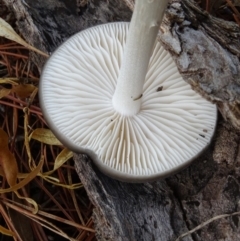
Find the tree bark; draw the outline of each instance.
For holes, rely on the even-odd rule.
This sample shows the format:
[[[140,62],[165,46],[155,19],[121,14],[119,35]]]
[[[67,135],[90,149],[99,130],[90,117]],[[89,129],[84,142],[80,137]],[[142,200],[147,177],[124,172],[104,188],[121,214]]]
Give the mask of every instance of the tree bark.
[[[166,11],[166,15],[160,29],[159,39],[163,45],[172,55],[175,60],[179,70],[185,81],[191,85],[193,89],[207,99],[217,104],[220,111],[225,120],[229,120],[236,129],[240,130],[240,40],[240,28],[236,23],[219,19],[212,16],[207,12],[199,8],[193,0],[171,0],[168,8]],[[124,0],[131,9],[134,7],[133,0]]]
[[[206,12],[198,8],[194,2],[190,0],[187,1],[173,0],[170,6],[166,12],[165,20],[161,27],[160,39],[163,44],[171,53],[177,64],[179,70],[186,82],[190,84],[194,90],[198,92],[204,97],[216,103],[224,118],[230,121],[234,127],[240,130],[240,49],[240,27],[235,23],[226,21],[213,17]]]
[[[228,123],[220,118],[216,135],[212,144],[205,153],[198,158],[191,166],[178,174],[157,182],[141,184],[132,184],[115,181],[99,172],[86,155],[74,155],[76,169],[95,207],[93,215],[96,227],[98,240],[144,240],[173,241],[181,234],[217,215],[236,212],[240,211],[240,140],[239,133]],[[171,0],[161,27],[159,38],[167,50],[171,52],[183,77],[194,89],[205,97],[217,103],[225,119],[230,120],[231,124],[240,129],[239,104],[240,100],[239,59],[240,55],[239,28],[236,24],[217,19],[197,7],[192,0]],[[129,21],[131,16],[129,8],[133,7],[133,0],[97,0],[80,1],[70,0],[66,1],[48,0],[25,1],[17,0],[3,0],[15,12],[18,27],[20,32],[29,43],[42,50],[50,53],[67,38],[76,32],[94,25],[114,21]],[[236,241],[240,240],[240,219],[237,214],[229,217],[216,220],[190,235],[186,236],[182,240],[206,241],[219,240]],[[33,60],[41,71],[46,59],[33,53]]]
[[[98,240],[143,240],[174,241],[183,233],[208,220],[217,215],[232,213],[236,212],[240,210],[240,185],[239,181],[240,167],[240,150],[239,145],[240,141],[239,134],[228,124],[223,121],[220,121],[216,135],[215,140],[205,153],[198,158],[191,166],[178,174],[163,180],[157,182],[141,184],[132,184],[120,182],[112,179],[102,174],[85,155],[75,155],[75,163],[76,169],[95,207],[94,216]],[[237,241],[240,239],[239,215],[217,220],[199,230],[191,235],[181,239],[185,241],[189,240],[200,241],[210,241],[214,240]]]

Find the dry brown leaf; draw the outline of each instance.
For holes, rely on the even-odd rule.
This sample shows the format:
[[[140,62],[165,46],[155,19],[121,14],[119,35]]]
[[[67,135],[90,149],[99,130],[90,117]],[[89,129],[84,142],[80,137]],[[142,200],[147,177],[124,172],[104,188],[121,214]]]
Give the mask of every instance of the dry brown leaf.
[[[11,91],[11,89],[2,88],[1,90],[0,88],[0,99],[8,95]]]
[[[14,186],[16,183],[17,179],[18,169],[17,164],[15,158],[11,152],[7,149],[4,149],[0,148],[0,163],[2,167],[2,169],[4,173],[4,175],[10,187]]]
[[[12,91],[17,94],[20,98],[25,98],[29,97],[36,88],[34,85],[30,84],[20,84],[12,87]]]
[[[31,133],[29,137],[29,142],[32,139],[36,140],[43,143],[50,145],[62,145],[62,144],[55,136],[52,132],[51,130],[43,128],[37,128]]]
[[[10,25],[5,21],[1,18],[0,19],[0,36],[4,37],[8,39],[16,42],[24,46],[30,50],[34,51],[46,57],[49,57],[49,55],[41,51],[30,45],[18,35]]]
[[[0,128],[0,147],[4,148],[8,148],[8,140],[9,138],[7,134],[4,130]]]
[[[15,185],[9,188],[5,189],[0,189],[0,194],[3,193],[14,192],[23,187],[27,184],[39,174],[43,165],[43,159],[41,159],[41,160],[36,168],[31,171],[32,172],[28,174],[25,179],[24,179]]]
[[[10,151],[8,147],[8,136],[6,132],[2,129],[0,127],[0,164],[2,168],[1,168],[8,183],[10,187],[14,186],[15,185],[17,180],[18,168],[16,160],[14,156]]]
[[[15,233],[14,233],[11,231],[7,229],[0,225],[0,233],[1,233],[8,236],[16,237]]]
[[[28,157],[29,160],[28,161],[30,169],[32,169],[32,167],[35,167],[35,163],[32,160],[31,152],[30,147],[30,143],[29,145],[30,138],[28,136],[28,121],[29,111],[28,107],[26,107],[23,109],[24,115],[24,138],[25,142],[24,143]]]

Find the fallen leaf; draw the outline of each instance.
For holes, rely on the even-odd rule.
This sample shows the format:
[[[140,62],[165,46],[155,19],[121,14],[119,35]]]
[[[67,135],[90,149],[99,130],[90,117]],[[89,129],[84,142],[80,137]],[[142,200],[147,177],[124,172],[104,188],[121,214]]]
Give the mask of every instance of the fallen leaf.
[[[18,84],[20,85],[16,85],[12,87],[12,92],[16,93],[20,98],[25,98],[29,97],[36,88],[34,85],[30,84]]]
[[[40,128],[36,129],[28,136],[27,128],[28,124],[28,110],[26,107],[24,110],[25,116],[24,120],[25,140],[25,144],[29,160],[29,166],[31,169],[33,165],[34,167],[34,162],[32,162],[32,158],[31,153],[29,142],[32,138],[46,144],[53,145],[62,145],[61,143],[49,129]],[[45,180],[55,185],[70,189],[82,188],[80,187],[84,186],[80,183],[72,184],[73,185],[68,185],[60,183],[60,181],[54,177],[52,177],[47,173],[39,173],[39,177],[40,176]],[[68,151],[64,152],[67,157],[69,155]],[[59,156],[64,159],[64,153]],[[54,171],[50,171],[51,174]]]
[[[8,142],[9,138],[6,132],[1,128],[0,129],[0,147],[4,148],[8,148]]]
[[[44,158],[42,157],[37,167],[30,172],[32,173],[27,174],[25,178],[17,184],[18,168],[17,163],[15,158],[8,148],[8,139],[9,139],[7,134],[4,130],[0,128],[0,166],[1,164],[0,171],[0,175],[4,176],[9,184],[10,188],[4,189],[0,189],[0,193],[15,192],[15,193],[19,199],[20,198],[26,200],[26,201],[34,206],[34,213],[38,213],[38,206],[36,202],[33,199],[21,196],[17,191],[19,189],[23,187],[39,174],[42,167]]]
[[[83,187],[83,184],[81,183],[67,184],[59,183],[55,181],[52,181],[51,176],[42,175],[41,177],[48,182],[54,184],[52,185],[60,186],[64,188],[72,190],[74,189],[78,189]]]
[[[64,148],[59,154],[56,158],[54,164],[54,170],[58,169],[60,167],[67,161],[71,158],[73,157],[73,152],[69,150],[66,148]]]
[[[2,129],[0,127],[0,164],[2,168],[1,168],[6,179],[10,187],[14,186],[15,185],[17,180],[18,168],[16,160],[14,156],[10,151],[8,148],[8,136],[6,132]]]
[[[17,164],[15,158],[11,152],[7,149],[3,150],[5,149],[0,148],[0,164],[4,173],[4,175],[10,187],[14,186],[16,183],[17,179],[18,169]]]
[[[1,18],[0,19],[0,36],[4,37],[8,39],[16,42],[24,46],[30,50],[34,51],[46,57],[49,57],[49,55],[34,47],[29,44],[19,36],[9,24]]]
[[[32,139],[36,140],[43,143],[50,145],[62,145],[62,144],[55,136],[52,132],[51,130],[43,128],[37,128],[31,133],[29,137],[29,142]]]
[[[0,189],[0,194],[3,193],[13,192],[18,190],[19,189],[23,187],[27,184],[39,174],[43,165],[43,159],[41,159],[41,160],[36,168],[31,171],[32,172],[28,174],[25,179],[24,179],[15,185],[9,188],[5,189]]]
[[[73,157],[73,152],[69,150],[66,148],[64,148],[59,154],[56,158],[54,163],[54,167],[53,170],[49,171],[50,172],[45,172],[44,175],[49,175],[53,173],[53,172],[59,168],[67,161],[71,158]]]
[[[7,89],[3,88],[1,89],[0,90],[0,99],[8,95],[11,91],[11,89]]]
[[[7,229],[0,225],[0,233],[1,233],[8,236],[16,237],[15,233],[14,233],[11,231]]]
[[[17,78],[0,78],[0,84],[6,84],[17,85],[19,81],[19,79]]]

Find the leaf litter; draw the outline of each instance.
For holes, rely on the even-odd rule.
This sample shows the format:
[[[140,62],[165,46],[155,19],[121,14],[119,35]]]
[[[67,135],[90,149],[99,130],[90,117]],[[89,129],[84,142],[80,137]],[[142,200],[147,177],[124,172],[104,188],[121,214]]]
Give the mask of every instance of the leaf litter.
[[[15,240],[59,240],[60,236],[66,240],[95,240],[95,232],[91,218],[93,206],[89,200],[73,166],[73,153],[61,144],[49,129],[44,119],[40,108],[37,94],[38,90],[39,73],[29,58],[29,50],[34,51],[47,57],[47,54],[28,45],[4,19],[0,17],[0,54],[0,180],[1,184],[0,193],[0,233],[10,236]],[[0,9],[4,7],[2,1],[0,0]],[[20,218],[26,218],[23,222],[19,223]],[[24,230],[31,234],[29,238]]]

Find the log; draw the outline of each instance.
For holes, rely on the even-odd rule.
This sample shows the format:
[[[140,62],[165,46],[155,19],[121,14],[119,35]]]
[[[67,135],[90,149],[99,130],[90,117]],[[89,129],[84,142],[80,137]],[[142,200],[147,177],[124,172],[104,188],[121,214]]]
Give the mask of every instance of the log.
[[[171,0],[162,25],[161,24],[159,39],[167,50],[172,54],[183,77],[194,89],[206,98],[217,103],[224,119],[220,117],[216,135],[211,145],[191,166],[179,173],[166,179],[151,183],[137,184],[124,183],[111,179],[100,172],[86,155],[78,154],[74,156],[76,170],[91,200],[95,207],[93,217],[96,229],[97,240],[139,240],[174,241],[182,234],[217,215],[235,213],[225,218],[220,218],[203,227],[199,230],[182,238],[185,241],[203,241],[221,240],[236,241],[240,240],[240,219],[236,212],[240,212],[240,134],[235,128],[240,129],[239,120],[239,103],[240,99],[239,76],[240,37],[239,27],[234,23],[227,22],[213,17],[206,12],[198,8],[192,0]],[[38,0],[34,1],[26,0],[3,0],[15,14],[19,31],[29,43],[42,50],[50,53],[66,39],[74,33],[94,25],[114,21],[130,21],[133,0],[96,0],[76,1]],[[46,59],[32,53],[32,60],[41,71]]]
[[[230,121],[234,127],[240,130],[240,59],[240,28],[236,23],[222,20],[209,15],[206,11],[199,9],[193,1],[187,1],[173,0],[166,12],[166,17],[164,22],[161,27],[161,32],[160,39],[163,44],[171,53],[177,64],[179,70],[185,81],[191,85],[193,89],[209,100],[216,103],[225,120]]]
[[[220,120],[215,140],[205,153],[198,158],[191,166],[178,174],[161,181],[141,184],[131,184],[113,180],[100,172],[86,155],[74,155],[76,169],[95,207],[94,212],[94,217],[98,240],[140,240],[175,241],[181,234],[210,219],[218,215],[239,212],[240,208],[240,184],[239,180],[240,170],[240,141],[239,134],[230,125]],[[199,230],[191,236],[187,236],[181,240],[207,241],[220,240],[236,241],[240,239],[240,235],[239,216],[234,215],[230,217],[217,220]]]
[[[48,0],[38,0],[34,1],[28,0],[2,0],[14,13],[17,20],[16,24],[22,36],[32,45],[42,50],[51,54],[61,43],[75,33],[92,26],[109,22],[118,21],[130,21],[131,16],[131,12],[121,0],[110,0],[112,1],[104,0],[97,1],[91,0],[70,0],[66,1]],[[33,53],[32,58],[33,61],[41,72],[46,59]]]

